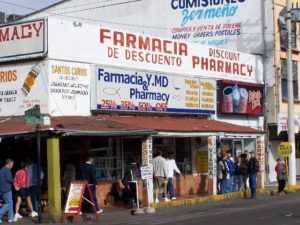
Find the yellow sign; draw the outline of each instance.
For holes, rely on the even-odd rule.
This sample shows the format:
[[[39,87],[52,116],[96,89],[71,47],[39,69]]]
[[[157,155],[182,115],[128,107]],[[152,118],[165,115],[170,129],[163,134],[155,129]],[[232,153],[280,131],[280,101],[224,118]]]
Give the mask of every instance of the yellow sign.
[[[279,145],[278,150],[278,154],[283,157],[289,157],[289,154],[290,156],[292,150],[291,149],[291,145],[287,142],[283,142]]]
[[[195,156],[195,166],[197,173],[208,173],[208,151],[197,151],[196,155]]]

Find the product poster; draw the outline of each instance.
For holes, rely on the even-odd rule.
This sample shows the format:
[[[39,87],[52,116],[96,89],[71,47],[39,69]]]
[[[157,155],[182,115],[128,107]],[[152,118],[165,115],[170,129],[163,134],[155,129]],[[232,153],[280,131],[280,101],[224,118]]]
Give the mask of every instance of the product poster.
[[[263,85],[257,84],[252,84],[239,82],[229,81],[220,81],[219,84],[219,102],[221,103],[219,109],[219,113],[224,114],[233,114],[250,115],[254,115],[259,116],[263,115],[264,110],[264,89]]]
[[[15,65],[0,66],[0,116],[20,116],[24,115],[25,111],[35,106],[39,104],[42,114],[48,114],[48,94],[47,89],[48,85],[47,70],[47,66],[44,61],[38,61],[34,62],[26,63]]]

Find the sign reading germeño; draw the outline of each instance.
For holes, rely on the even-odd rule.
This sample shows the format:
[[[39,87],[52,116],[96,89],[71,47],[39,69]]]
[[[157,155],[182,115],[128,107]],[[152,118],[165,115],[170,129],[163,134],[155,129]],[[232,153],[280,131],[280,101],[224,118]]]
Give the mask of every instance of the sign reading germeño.
[[[19,23],[11,24],[0,26],[0,62],[11,60],[30,58],[42,56],[46,53],[46,41],[45,39],[46,35],[45,20],[41,19],[40,20],[28,21]]]
[[[101,110],[115,110],[128,111],[151,112],[187,113],[215,114],[216,95],[216,84],[214,80],[203,79],[192,77],[182,76],[178,76],[134,70],[120,69],[101,66],[97,68],[96,97],[96,105],[92,106],[92,109]]]

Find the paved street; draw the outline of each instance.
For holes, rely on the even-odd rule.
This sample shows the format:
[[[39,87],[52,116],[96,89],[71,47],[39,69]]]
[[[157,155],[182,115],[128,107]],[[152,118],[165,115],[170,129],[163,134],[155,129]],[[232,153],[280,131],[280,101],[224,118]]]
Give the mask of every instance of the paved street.
[[[290,194],[283,197],[264,197],[255,201],[251,200],[235,200],[213,203],[208,203],[197,205],[164,209],[159,209],[156,214],[150,215],[132,216],[126,211],[112,213],[104,213],[101,219],[101,224],[111,225],[124,224],[147,224],[151,225],[156,224],[170,224],[174,225],[185,224],[192,225],[194,224],[217,225],[287,225],[300,224],[300,193],[293,194]]]

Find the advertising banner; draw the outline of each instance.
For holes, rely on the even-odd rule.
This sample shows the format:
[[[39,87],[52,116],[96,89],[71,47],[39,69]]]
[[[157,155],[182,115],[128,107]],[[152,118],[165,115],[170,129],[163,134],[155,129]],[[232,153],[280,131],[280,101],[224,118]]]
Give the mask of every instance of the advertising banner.
[[[216,48],[193,43],[189,43],[175,40],[149,36],[142,34],[111,29],[89,24],[83,24],[80,28],[74,27],[73,22],[58,20],[50,17],[48,22],[49,30],[48,40],[49,46],[49,57],[64,60],[78,61],[91,63],[133,68],[140,69],[149,69],[169,73],[191,75],[213,79],[223,79],[256,83],[263,82],[261,57],[235,51]]]
[[[46,27],[45,29],[46,24],[44,20],[40,18],[40,20],[29,21],[25,22],[11,24],[0,26],[0,62],[19,59],[32,58],[45,55],[46,51]]]
[[[259,84],[253,84],[237,82],[229,81],[220,81],[218,85],[219,89],[218,90],[218,95],[220,104],[219,107],[219,113],[224,114],[234,114],[247,115],[262,116],[264,111],[264,86]]]
[[[208,175],[211,177],[216,177],[217,175],[217,158],[216,137],[214,136],[209,136],[208,139]]]
[[[283,131],[287,131],[288,129],[288,117],[286,113],[279,113],[277,119],[277,135],[278,135]],[[298,133],[300,129],[300,115],[296,114],[294,116],[294,121],[295,133]]]
[[[77,115],[86,116],[90,115],[90,68],[88,64],[77,63],[71,62],[55,61],[51,60],[49,63],[49,102],[51,114],[53,116],[75,116]]]
[[[24,115],[25,111],[32,108],[36,105],[40,105],[41,113],[43,114],[48,113],[48,94],[47,87],[48,89],[47,66],[44,62],[40,62],[36,62],[26,63],[15,65],[0,66],[0,116],[17,116]]]
[[[96,96],[96,105],[91,107],[92,109],[101,110],[115,110],[128,111],[151,112],[187,113],[195,113],[214,114],[215,112],[216,96],[216,84],[214,80],[202,79],[184,76],[175,76],[148,72],[136,70],[129,70],[125,69],[100,66],[97,69]]]

